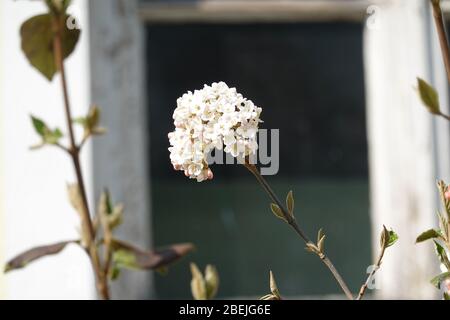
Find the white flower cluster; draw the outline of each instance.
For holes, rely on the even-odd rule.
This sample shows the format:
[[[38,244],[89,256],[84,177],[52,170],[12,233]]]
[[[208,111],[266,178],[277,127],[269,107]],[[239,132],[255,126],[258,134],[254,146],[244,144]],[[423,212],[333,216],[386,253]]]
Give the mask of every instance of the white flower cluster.
[[[212,179],[213,175],[206,160],[209,152],[215,148],[225,151],[235,157],[243,157],[255,154],[258,148],[257,137],[258,126],[261,121],[260,116],[262,109],[255,106],[253,102],[245,98],[233,88],[229,88],[223,81],[205,87],[201,90],[190,91],[177,100],[177,106],[173,115],[175,130],[168,135],[171,147],[169,147],[171,161],[175,169],[184,171],[185,175],[200,182],[208,179]]]

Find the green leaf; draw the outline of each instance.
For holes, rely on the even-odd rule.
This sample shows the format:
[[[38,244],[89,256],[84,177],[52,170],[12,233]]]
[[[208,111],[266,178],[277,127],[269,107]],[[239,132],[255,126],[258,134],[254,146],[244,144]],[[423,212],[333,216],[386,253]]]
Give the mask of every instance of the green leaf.
[[[58,14],[65,13],[71,2],[71,0],[45,0],[46,3],[50,11],[56,14]]]
[[[385,249],[393,245],[397,242],[398,238],[398,235],[392,230],[388,230],[383,224],[383,229],[381,233],[380,240],[380,247]]]
[[[49,144],[55,144],[59,142],[59,141],[63,136],[63,135],[60,129],[56,128],[55,130],[48,132],[45,136],[45,142]]]
[[[122,224],[123,220],[123,216],[124,208],[123,204],[118,204],[114,206],[111,200],[110,192],[106,189],[101,195],[99,202],[98,209],[99,215],[103,222],[101,223],[107,223],[108,230],[113,230],[117,227]]]
[[[53,255],[58,253],[62,251],[68,244],[75,243],[79,243],[79,241],[66,241],[58,243],[55,244],[42,246],[31,249],[17,256],[8,262],[4,268],[4,272],[6,273],[13,270],[20,269],[26,267],[30,263],[38,259],[49,255]]]
[[[273,203],[271,203],[271,210],[274,215],[278,218],[286,222],[288,222],[287,221],[285,217],[282,212],[282,209],[277,205]]]
[[[171,265],[195,249],[191,243],[178,244],[172,245],[166,248],[153,250],[144,250],[136,247],[121,240],[113,239],[111,245],[113,249],[113,259],[117,264],[119,266],[131,269],[150,269],[154,270]]]
[[[387,246],[388,247],[392,246],[393,245],[397,242],[399,238],[397,234],[392,230],[389,230],[389,240]]]
[[[48,129],[46,125],[42,120],[35,117],[31,116],[33,126],[37,133],[42,137],[44,137],[45,133]]]
[[[418,82],[418,86],[420,97],[422,101],[422,102],[426,107],[430,113],[435,114],[440,114],[440,110],[439,97],[437,92],[434,88],[421,78],[417,78]]]
[[[137,260],[137,256],[132,251],[123,249],[116,249],[118,250],[114,250],[113,257],[114,265],[120,268],[136,269],[140,269]]]
[[[31,18],[24,23],[20,30],[22,50],[31,64],[33,66],[50,81],[51,81],[58,70],[55,60],[53,45],[54,35],[53,22],[51,14],[43,14]],[[65,59],[74,51],[80,35],[80,30],[76,29],[70,30],[67,27],[65,22],[70,16],[64,15],[58,19],[62,29],[62,47],[63,59]]]
[[[35,117],[31,116],[32,123],[35,130],[42,139],[42,144],[38,146],[41,146],[45,144],[57,144],[62,137],[63,137],[61,130],[57,128],[53,130],[49,129],[47,125],[41,120]]]
[[[438,257],[441,263],[445,265],[448,270],[450,270],[450,262],[447,255],[446,251],[437,241],[433,241],[435,246],[435,250]]]
[[[100,135],[105,133],[107,129],[100,127],[99,128],[100,119],[100,115],[101,115],[99,107],[94,105],[90,109],[86,117],[82,117],[74,119],[73,122],[82,126],[83,127],[85,136],[94,135]]]
[[[441,282],[445,280],[450,277],[450,272],[444,272],[446,273],[442,273],[434,278],[429,282],[437,288],[440,289],[441,287]]]
[[[440,238],[441,235],[440,234],[437,230],[433,229],[429,229],[418,236],[416,240],[416,243],[418,243],[431,239],[436,238]]]
[[[444,292],[443,295],[443,299],[446,300],[450,300],[450,295],[446,292]]]
[[[113,281],[117,280],[120,277],[121,271],[120,267],[113,263],[113,265],[111,269],[110,268],[109,278]]]
[[[288,194],[286,198],[286,204],[288,211],[291,215],[293,218],[294,216],[294,201],[293,192],[291,189]]]

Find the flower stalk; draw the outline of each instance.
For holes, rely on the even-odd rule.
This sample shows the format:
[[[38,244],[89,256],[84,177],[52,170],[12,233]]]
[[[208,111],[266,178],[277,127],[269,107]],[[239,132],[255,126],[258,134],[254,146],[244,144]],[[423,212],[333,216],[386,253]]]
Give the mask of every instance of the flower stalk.
[[[440,4],[440,0],[430,0],[431,2],[433,17],[438,35],[441,50],[448,80],[450,84],[450,50],[447,38],[444,19],[442,11]],[[449,120],[450,120],[450,117],[445,117]]]
[[[268,195],[273,202],[280,208],[284,218],[286,221],[294,230],[305,243],[309,247],[315,247],[316,245],[312,242],[301,228],[300,228],[295,219],[286,209],[265,179],[254,164],[249,163],[248,159],[246,159],[244,164],[247,169],[252,173]],[[344,280],[331,261],[322,251],[316,251],[312,251],[317,254],[321,260],[331,272],[341,288],[344,293],[349,300],[353,300],[353,296],[347,285]]]
[[[86,249],[90,257],[96,277],[96,285],[99,296],[107,301],[110,297],[107,276],[102,269],[101,263],[95,241],[96,236],[90,213],[80,158],[80,152],[81,148],[76,143],[73,126],[73,121],[71,113],[71,108],[64,65],[63,50],[63,44],[62,35],[64,23],[63,16],[54,14],[53,19],[54,35],[53,44],[55,63],[60,73],[61,85],[63,93],[65,115],[69,136],[70,147],[65,149],[71,157],[80,191],[82,201],[83,209],[80,214],[82,215],[82,227],[86,235]]]

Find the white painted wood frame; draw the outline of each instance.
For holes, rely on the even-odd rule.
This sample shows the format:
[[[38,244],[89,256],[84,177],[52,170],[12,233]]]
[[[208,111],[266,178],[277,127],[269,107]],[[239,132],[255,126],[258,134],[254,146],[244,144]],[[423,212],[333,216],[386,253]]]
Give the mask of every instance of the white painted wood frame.
[[[91,88],[92,101],[102,108],[102,122],[108,129],[107,135],[94,141],[93,150],[94,189],[97,197],[103,188],[108,187],[115,201],[123,202],[125,206],[124,223],[118,230],[118,234],[127,240],[146,248],[150,248],[152,231],[151,224],[150,205],[148,135],[148,117],[145,100],[145,71],[147,63],[144,56],[143,25],[138,17],[138,0],[97,0],[89,1]],[[118,283],[112,283],[112,293],[114,298],[132,299],[153,298],[152,272],[123,271]]]
[[[377,251],[382,223],[398,231],[401,239],[396,247],[390,250],[377,280],[382,288],[376,292],[379,298],[434,298],[438,292],[427,282],[437,269],[431,246],[414,244],[415,237],[424,229],[436,224],[435,212],[438,204],[435,182],[437,178],[450,178],[448,123],[430,116],[420,104],[415,89],[416,76],[424,77],[435,85],[441,92],[441,99],[444,109],[448,109],[447,85],[427,1],[419,0],[335,1],[231,1],[212,0],[197,2],[193,4],[153,2],[141,5],[140,16],[144,22],[151,23],[203,22],[208,23],[220,22],[241,23],[249,22],[360,21],[365,24],[364,37],[364,49],[371,195],[370,193],[374,256]],[[375,11],[370,20],[364,20]],[[370,24],[375,21],[375,28]]]

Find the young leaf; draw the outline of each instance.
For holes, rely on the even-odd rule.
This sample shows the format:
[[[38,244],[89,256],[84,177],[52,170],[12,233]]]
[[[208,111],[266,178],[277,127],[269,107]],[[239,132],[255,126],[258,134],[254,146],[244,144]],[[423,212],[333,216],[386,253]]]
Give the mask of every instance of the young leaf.
[[[205,271],[204,276],[206,288],[206,295],[208,300],[209,300],[213,299],[216,295],[218,291],[220,281],[217,269],[213,266],[211,265],[207,265]]]
[[[317,245],[319,252],[324,253],[324,242],[326,237],[327,236],[323,235],[318,242]]]
[[[389,247],[393,245],[397,242],[399,238],[397,234],[392,230],[389,230],[389,240],[387,244],[387,247]]]
[[[450,272],[444,272],[446,273],[441,273],[441,274],[433,278],[430,282],[432,284],[437,288],[440,289],[441,287],[441,282],[445,280],[450,277]]]
[[[319,249],[314,243],[310,242],[309,242],[305,244],[307,245],[306,246],[305,249],[309,252],[310,252],[314,253],[319,254],[321,253]]]
[[[110,268],[109,275],[108,275],[110,280],[114,281],[118,279],[120,275],[121,271],[120,267],[118,266],[114,263],[112,267]]]
[[[84,130],[84,134],[86,138],[87,137],[91,135],[100,135],[105,133],[107,129],[100,127],[99,128],[100,116],[100,109],[95,105],[90,108],[90,109],[87,115],[84,117],[77,118],[73,120],[73,122],[82,126]]]
[[[440,180],[437,184],[439,191],[441,200],[446,212],[448,220],[449,218],[450,220],[450,200],[446,198],[446,193],[448,189],[448,187],[444,181]]]
[[[37,118],[33,116],[31,116],[32,123],[35,130],[41,137],[45,137],[44,136],[47,130],[48,132],[49,130],[46,125],[42,120]]]
[[[118,204],[113,206],[109,192],[107,190],[102,193],[99,201],[98,210],[99,215],[103,222],[108,224],[107,228],[110,230],[113,230],[121,224],[123,220],[123,214],[124,208],[123,204]]]
[[[71,2],[71,0],[45,0],[46,3],[50,11],[56,14],[58,14],[65,13],[67,9]]]
[[[448,270],[450,270],[450,262],[447,255],[446,251],[437,241],[433,241],[435,246],[435,250],[438,257],[441,263],[445,265]]]
[[[418,82],[418,86],[420,97],[423,103],[430,113],[435,114],[440,114],[440,110],[439,97],[437,92],[434,88],[421,78],[417,78]]]
[[[118,249],[113,251],[113,258],[114,265],[118,268],[124,268],[136,270],[140,269],[139,264],[138,265],[136,254],[133,252],[129,250],[122,249]]]
[[[191,291],[193,296],[195,300],[207,300],[207,294],[206,283],[202,273],[201,272],[195,263],[191,263],[190,266],[192,276],[191,283]]]
[[[275,297],[280,298],[280,293],[275,279],[274,275],[272,271],[270,271],[270,288],[271,292]]]
[[[31,64],[33,66],[50,81],[51,81],[58,70],[55,61],[55,57],[53,47],[53,42],[55,34],[53,28],[53,18],[51,14],[43,14],[31,18],[22,25],[20,30],[22,50]],[[70,17],[67,15],[62,15],[59,22],[61,24],[62,32],[62,37],[63,59],[67,58],[74,50],[78,41],[80,34],[80,30],[77,29],[69,30],[64,22]]]
[[[30,263],[38,259],[49,255],[53,255],[58,253],[62,251],[68,244],[73,243],[79,243],[79,241],[66,241],[50,245],[42,246],[31,249],[17,256],[8,262],[5,267],[4,272],[6,273],[10,271],[26,267]]]
[[[444,240],[448,240],[449,238],[449,226],[446,218],[438,211],[439,225],[442,235],[444,238]]]
[[[286,198],[286,204],[288,211],[293,218],[294,214],[294,201],[293,192],[291,189],[288,194]]]
[[[429,229],[418,236],[416,240],[416,243],[418,243],[431,239],[435,238],[439,238],[441,237],[440,233],[436,230],[432,229]]]
[[[47,144],[57,144],[59,141],[63,136],[61,130],[57,128],[53,130],[49,129],[49,128],[45,123],[45,122],[40,119],[33,116],[31,116],[32,123],[34,128],[38,135],[42,138],[42,142],[39,146],[39,147],[44,145]]]
[[[323,230],[323,228],[320,228],[317,235],[317,243],[325,236]]]
[[[271,210],[276,217],[286,222],[288,221],[286,219],[282,212],[281,208],[277,205],[273,203],[271,203]]]
[[[67,187],[67,192],[69,199],[70,202],[73,208],[81,215],[82,215],[83,206],[83,202],[81,192],[79,188],[79,185],[75,183],[76,184],[68,184]]]
[[[113,256],[120,266],[132,269],[150,269],[155,270],[172,264],[180,259],[189,253],[194,249],[193,245],[189,243],[172,245],[166,248],[154,250],[143,250],[120,240],[114,239],[111,244],[115,254]]]

